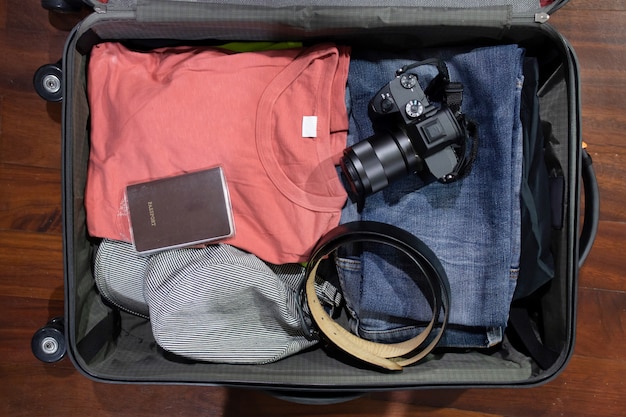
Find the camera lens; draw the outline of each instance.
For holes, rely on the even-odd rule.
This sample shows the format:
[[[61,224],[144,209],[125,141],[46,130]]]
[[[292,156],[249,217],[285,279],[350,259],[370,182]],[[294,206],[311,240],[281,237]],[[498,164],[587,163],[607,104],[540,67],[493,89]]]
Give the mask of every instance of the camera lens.
[[[342,170],[352,192],[357,195],[367,195],[372,194],[384,188],[390,183],[411,173],[421,170],[422,160],[418,156],[410,140],[403,130],[397,128],[396,130],[375,135],[358,143],[344,151],[344,155],[341,161]]]

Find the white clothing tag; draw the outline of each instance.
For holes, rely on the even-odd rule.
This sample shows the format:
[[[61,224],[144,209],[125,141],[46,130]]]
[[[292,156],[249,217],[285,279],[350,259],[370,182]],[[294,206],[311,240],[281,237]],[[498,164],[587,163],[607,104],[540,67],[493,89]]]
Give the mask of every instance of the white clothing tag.
[[[302,138],[313,138],[317,137],[317,116],[303,116],[302,123]]]

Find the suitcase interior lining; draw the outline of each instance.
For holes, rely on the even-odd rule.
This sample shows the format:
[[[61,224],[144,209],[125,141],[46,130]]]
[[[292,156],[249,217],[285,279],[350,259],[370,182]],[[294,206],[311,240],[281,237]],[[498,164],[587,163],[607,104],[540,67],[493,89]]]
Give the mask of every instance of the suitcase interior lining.
[[[85,77],[90,47],[100,40],[132,40],[144,44],[148,40],[156,46],[173,42],[210,44],[237,39],[215,34],[220,28],[192,25],[181,31],[181,25],[150,24],[133,21],[111,21],[106,19],[77,34],[68,44],[66,59],[71,65],[66,76],[70,94],[66,99],[64,131],[64,177],[66,276],[66,315],[68,319],[70,352],[75,362],[84,373],[98,380],[161,383],[189,383],[313,389],[386,389],[421,386],[518,385],[531,384],[548,378],[563,365],[573,342],[574,290],[576,268],[572,260],[573,243],[576,227],[576,196],[570,195],[574,164],[570,164],[573,153],[569,146],[577,132],[571,121],[575,118],[572,74],[566,69],[572,66],[570,55],[558,35],[535,26],[503,28],[456,27],[400,28],[375,31],[380,36],[363,38],[361,31],[349,33],[309,33],[299,40],[314,42],[331,39],[338,43],[357,44],[377,42],[378,46],[387,48],[408,45],[412,48],[469,44],[481,45],[516,42],[527,48],[527,53],[538,57],[544,88],[541,96],[542,118],[551,122],[562,146],[559,155],[566,177],[565,221],[563,229],[555,232],[556,276],[541,299],[544,318],[542,325],[546,344],[562,354],[552,370],[542,371],[527,357],[507,347],[481,352],[450,352],[433,354],[424,362],[398,373],[382,373],[337,359],[323,349],[314,349],[268,365],[229,365],[190,362],[169,356],[157,347],[147,320],[124,313],[117,313],[104,304],[95,287],[92,270],[93,255],[99,239],[90,238],[86,229],[83,201],[89,149],[89,113]],[[95,355],[87,355],[81,345],[90,331],[102,321],[115,316],[116,330]],[[271,31],[265,40],[294,40]],[[227,28],[225,34],[232,34],[232,28]]]

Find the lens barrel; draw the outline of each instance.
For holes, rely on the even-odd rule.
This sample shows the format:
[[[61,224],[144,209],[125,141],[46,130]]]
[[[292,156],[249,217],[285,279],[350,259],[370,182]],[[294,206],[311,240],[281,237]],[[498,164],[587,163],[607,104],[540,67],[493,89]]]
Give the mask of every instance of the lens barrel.
[[[411,173],[421,171],[423,161],[417,154],[411,141],[403,130],[396,129],[392,131],[382,132],[355,144],[355,145],[346,149],[341,160],[341,168],[353,194],[364,196],[372,194],[384,188],[390,183]]]

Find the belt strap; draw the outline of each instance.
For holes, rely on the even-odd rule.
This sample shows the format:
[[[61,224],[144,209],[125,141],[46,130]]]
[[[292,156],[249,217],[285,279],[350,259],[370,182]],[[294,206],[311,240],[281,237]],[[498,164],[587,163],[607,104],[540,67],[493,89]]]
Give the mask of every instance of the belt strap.
[[[304,293],[311,317],[320,333],[334,345],[346,353],[367,363],[389,370],[400,371],[402,367],[415,363],[424,358],[434,349],[441,338],[449,317],[450,291],[447,277],[436,255],[420,240],[409,232],[391,225],[377,222],[359,221],[341,225],[331,231],[318,243],[308,264],[304,286],[300,293]],[[366,241],[389,245],[401,251],[414,261],[418,270],[426,277],[430,294],[425,294],[427,298],[431,295],[432,318],[424,330],[413,338],[399,343],[390,344],[378,343],[362,339],[345,329],[332,319],[321,304],[315,290],[315,282],[320,262],[342,245]],[[440,323],[440,314],[444,314]],[[432,335],[436,328],[440,330]]]

